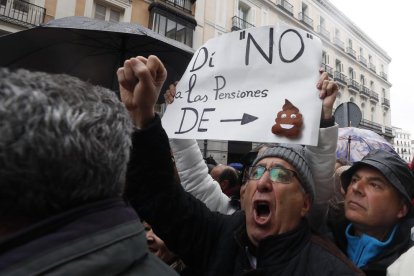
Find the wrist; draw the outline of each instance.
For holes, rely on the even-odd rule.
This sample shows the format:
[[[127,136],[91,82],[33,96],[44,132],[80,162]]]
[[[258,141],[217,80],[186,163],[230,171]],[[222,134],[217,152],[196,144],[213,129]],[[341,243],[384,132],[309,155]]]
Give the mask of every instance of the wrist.
[[[145,110],[133,111],[129,111],[130,116],[132,120],[134,126],[140,129],[145,128],[155,117],[155,113],[154,109],[150,109],[152,110]]]

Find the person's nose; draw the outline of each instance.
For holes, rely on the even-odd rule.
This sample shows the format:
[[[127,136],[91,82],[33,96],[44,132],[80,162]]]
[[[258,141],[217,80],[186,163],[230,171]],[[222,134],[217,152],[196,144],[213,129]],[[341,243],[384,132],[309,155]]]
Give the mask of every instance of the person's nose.
[[[259,180],[257,186],[258,191],[263,192],[267,192],[272,191],[273,187],[273,184],[270,178],[270,175],[268,170],[267,169]]]
[[[351,189],[354,194],[362,196],[366,193],[364,192],[365,188],[365,182],[361,179],[358,180],[351,184]]]

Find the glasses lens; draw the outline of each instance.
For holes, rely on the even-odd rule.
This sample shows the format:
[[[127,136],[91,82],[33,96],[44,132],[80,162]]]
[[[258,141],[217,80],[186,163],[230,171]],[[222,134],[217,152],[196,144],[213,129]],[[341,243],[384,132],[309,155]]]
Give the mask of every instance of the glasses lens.
[[[290,171],[287,170],[281,167],[275,167],[270,169],[270,179],[275,182],[288,183],[290,183],[292,175],[291,175]]]
[[[252,167],[250,173],[250,178],[254,180],[259,180],[262,176],[264,173],[266,169],[265,167],[261,166],[255,166],[257,167]]]

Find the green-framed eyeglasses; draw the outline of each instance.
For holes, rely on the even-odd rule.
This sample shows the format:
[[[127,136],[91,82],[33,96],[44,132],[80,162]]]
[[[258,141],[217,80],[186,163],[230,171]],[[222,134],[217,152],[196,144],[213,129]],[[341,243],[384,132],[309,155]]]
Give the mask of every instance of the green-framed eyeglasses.
[[[291,183],[293,177],[297,177],[297,173],[295,171],[288,169],[284,168],[284,167],[279,165],[268,168],[262,165],[257,165],[259,166],[254,166],[249,168],[248,175],[249,179],[254,180],[258,180],[263,176],[266,171],[269,171],[269,176],[271,181],[274,182],[286,183],[285,184]]]

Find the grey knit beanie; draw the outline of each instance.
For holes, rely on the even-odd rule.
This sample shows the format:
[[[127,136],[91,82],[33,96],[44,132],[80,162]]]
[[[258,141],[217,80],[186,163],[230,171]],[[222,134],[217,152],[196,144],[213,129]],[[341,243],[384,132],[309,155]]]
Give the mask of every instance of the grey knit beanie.
[[[305,150],[302,146],[288,145],[283,144],[265,150],[259,154],[252,164],[253,167],[261,160],[268,157],[276,157],[284,160],[290,164],[294,167],[298,175],[300,183],[304,189],[306,193],[310,194],[313,202],[315,194],[315,189],[314,180],[310,169],[304,156],[304,150]]]

